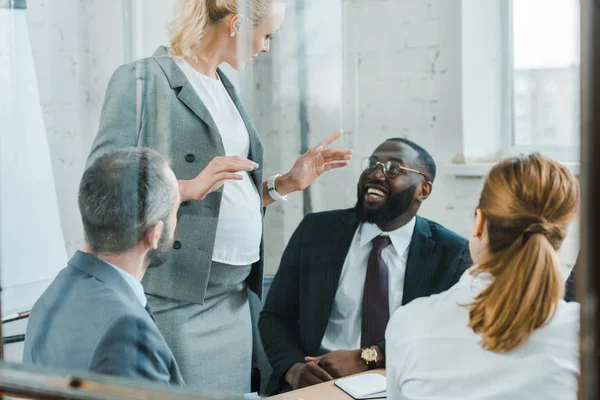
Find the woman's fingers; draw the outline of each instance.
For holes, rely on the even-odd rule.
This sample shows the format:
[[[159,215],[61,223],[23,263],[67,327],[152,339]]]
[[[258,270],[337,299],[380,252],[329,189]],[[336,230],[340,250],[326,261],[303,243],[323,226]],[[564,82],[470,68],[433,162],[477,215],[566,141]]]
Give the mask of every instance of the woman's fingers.
[[[349,165],[349,162],[345,161],[339,161],[337,162],[331,162],[324,165],[324,171],[328,171],[334,169],[341,168],[345,167]]]
[[[317,147],[322,146],[320,147],[326,148],[332,143],[339,139],[343,134],[343,130],[339,130],[333,134],[319,143],[319,145],[315,147]]]
[[[212,167],[215,173],[226,172],[233,172],[252,171],[258,168],[258,164],[250,160],[242,158],[238,156],[232,156],[230,157],[223,157],[215,161]]]
[[[328,149],[321,151],[324,158],[325,162],[338,161],[347,160],[351,160],[352,158],[353,151],[348,149],[341,149],[338,148],[334,149]]]
[[[213,176],[213,182],[216,183],[223,182],[229,180],[242,180],[243,176],[237,173],[231,172],[220,172],[222,173],[218,173]]]

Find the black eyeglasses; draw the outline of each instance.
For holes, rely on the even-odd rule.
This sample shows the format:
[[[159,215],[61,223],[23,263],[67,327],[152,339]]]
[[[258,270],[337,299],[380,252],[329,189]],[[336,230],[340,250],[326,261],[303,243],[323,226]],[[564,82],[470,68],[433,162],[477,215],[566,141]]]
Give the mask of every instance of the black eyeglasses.
[[[409,172],[417,173],[425,177],[427,183],[430,183],[429,179],[423,172],[413,169],[405,167],[394,161],[388,161],[384,163],[371,158],[363,158],[361,165],[362,171],[368,174],[372,173],[381,165],[383,172],[385,176],[392,179],[402,175],[407,175],[408,171]]]

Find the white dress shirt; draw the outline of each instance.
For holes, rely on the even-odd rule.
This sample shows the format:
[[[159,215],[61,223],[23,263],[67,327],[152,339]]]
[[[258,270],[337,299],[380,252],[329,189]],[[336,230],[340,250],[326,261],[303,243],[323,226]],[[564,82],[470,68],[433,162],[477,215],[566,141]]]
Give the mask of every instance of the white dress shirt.
[[[388,283],[390,316],[402,303],[405,271],[408,252],[417,219],[413,218],[408,224],[394,231],[388,232],[383,232],[374,224],[361,224],[356,231],[344,263],[332,310],[321,345],[321,352],[327,352],[338,350],[353,350],[360,349],[361,345],[362,317],[362,302],[368,261],[372,248],[371,240],[380,235],[388,235],[392,243],[382,251],[382,257],[388,268],[389,279]]]
[[[579,304],[560,301],[554,316],[546,325],[535,330],[526,343],[506,353],[498,353],[484,350],[480,344],[481,336],[468,327],[469,317],[469,308],[460,305],[471,303],[479,293],[487,287],[492,278],[490,274],[481,274],[474,278],[470,273],[473,267],[464,273],[459,282],[449,290],[440,294],[414,300],[407,305],[399,308],[391,318],[386,331],[386,364],[389,399],[438,400],[445,399],[484,400],[575,400],[577,393],[577,377],[579,373],[578,347],[579,321]]]
[[[115,269],[124,279],[131,288],[136,296],[139,300],[143,307],[146,307],[147,303],[147,299],[144,292],[143,285],[133,276],[122,269],[112,264],[105,261],[109,265]]]
[[[257,189],[248,172],[238,172],[244,179],[239,181],[228,181],[224,184],[212,260],[221,263],[233,265],[249,265],[259,260],[260,256],[260,243],[262,235],[262,219],[260,197]],[[175,61],[187,78],[208,110],[220,133],[226,156],[238,155],[245,158],[249,157],[250,143],[249,135],[243,120],[233,101],[220,80],[216,80],[196,71],[183,60]]]

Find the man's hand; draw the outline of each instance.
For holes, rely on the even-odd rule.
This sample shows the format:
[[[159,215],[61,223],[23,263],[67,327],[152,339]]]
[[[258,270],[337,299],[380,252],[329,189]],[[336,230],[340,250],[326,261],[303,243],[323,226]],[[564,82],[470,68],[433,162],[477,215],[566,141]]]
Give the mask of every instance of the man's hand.
[[[365,361],[361,359],[361,350],[345,351],[347,350],[338,350],[326,354],[320,357],[306,357],[307,361],[315,362],[335,379],[363,372],[368,370],[368,367]]]
[[[294,390],[333,380],[333,377],[319,366],[316,362],[308,362],[306,363],[297,363],[288,369],[285,375],[285,380],[291,385]]]

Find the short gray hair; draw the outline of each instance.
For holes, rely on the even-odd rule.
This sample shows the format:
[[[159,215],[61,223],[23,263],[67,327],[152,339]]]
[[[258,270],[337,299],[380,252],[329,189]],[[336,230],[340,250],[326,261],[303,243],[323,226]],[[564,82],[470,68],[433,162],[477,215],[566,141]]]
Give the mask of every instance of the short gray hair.
[[[167,223],[176,200],[176,190],[166,174],[168,167],[167,160],[156,151],[146,148],[125,148],[106,153],[94,161],[85,171],[80,183],[78,200],[86,241],[93,253],[116,254],[133,249],[138,245],[143,236],[152,225],[160,221]]]

